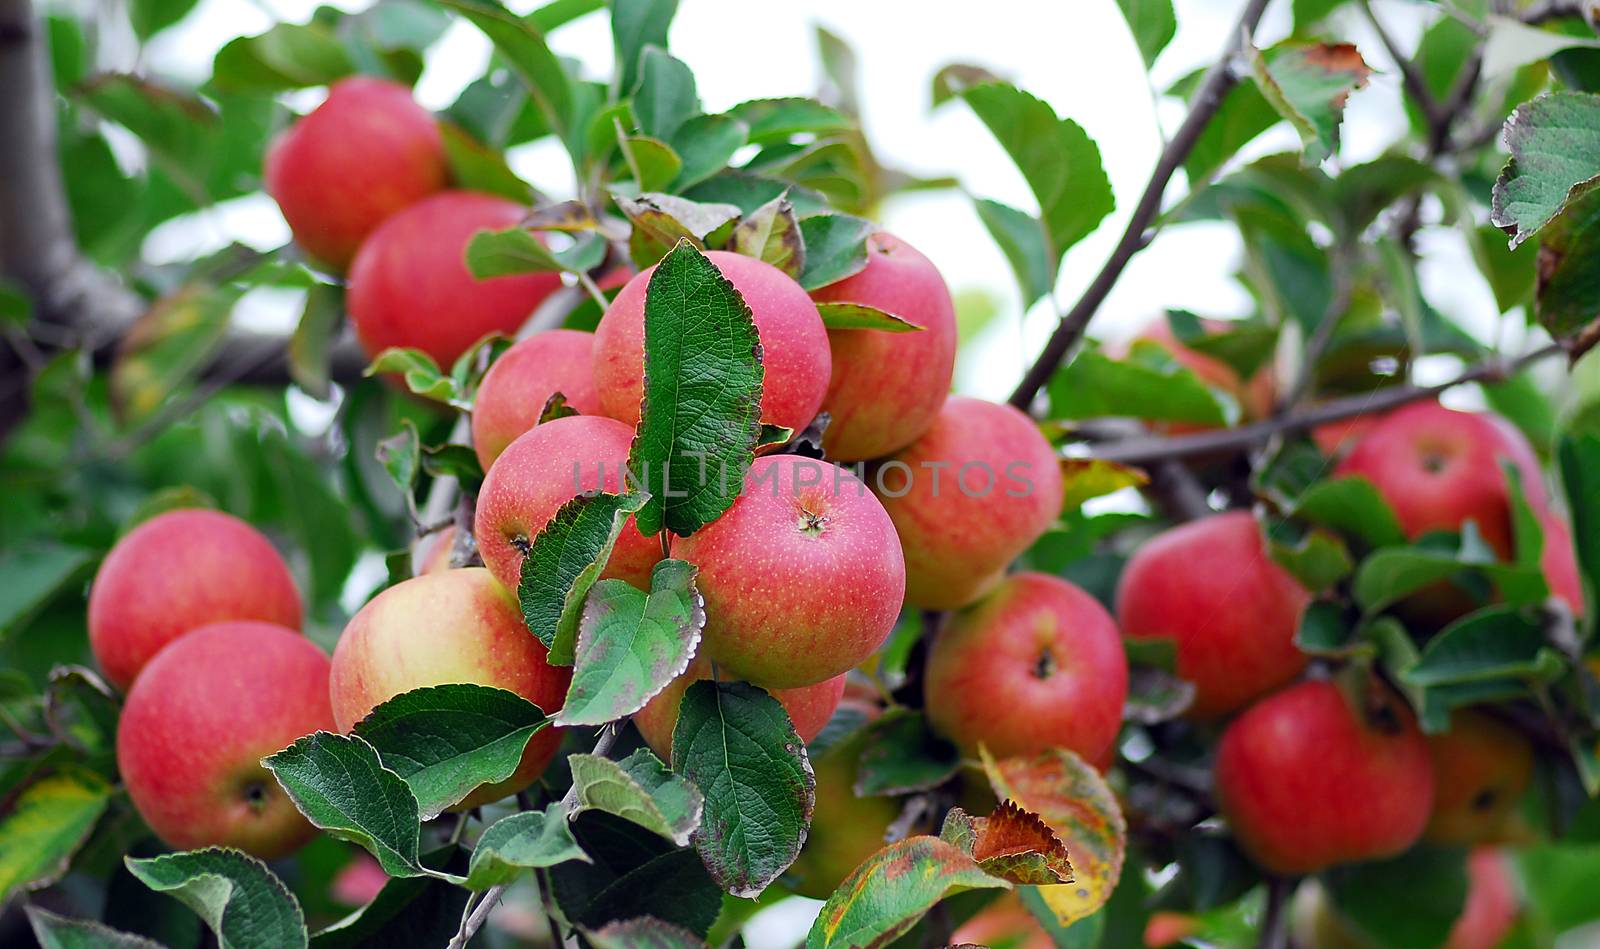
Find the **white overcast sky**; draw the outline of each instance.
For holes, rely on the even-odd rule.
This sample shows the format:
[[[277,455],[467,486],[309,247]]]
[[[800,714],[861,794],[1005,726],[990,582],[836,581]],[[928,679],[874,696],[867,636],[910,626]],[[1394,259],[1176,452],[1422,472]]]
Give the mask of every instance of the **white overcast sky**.
[[[812,93],[821,81],[812,30],[819,23],[846,39],[858,51],[867,131],[884,161],[924,175],[955,175],[971,192],[1026,208],[1036,207],[1020,175],[970,111],[957,102],[930,110],[930,78],[941,65],[972,62],[1003,74],[1083,125],[1098,144],[1116,195],[1117,210],[1100,231],[1067,254],[1056,303],[1069,305],[1115,242],[1159,152],[1162,126],[1171,130],[1183,116],[1179,103],[1153,100],[1140,59],[1113,0],[989,0],[979,5],[951,0],[683,0],[670,37],[672,52],[693,67],[706,108],[713,112],[748,98]],[[885,207],[883,224],[930,255],[955,291],[980,290],[1001,301],[1001,318],[962,356],[958,389],[992,397],[1005,394],[1054,321],[1048,300],[1022,319],[1009,270],[960,192],[905,195]],[[1125,336],[1170,305],[1218,315],[1242,315],[1249,301],[1232,278],[1240,257],[1236,234],[1226,225],[1196,224],[1169,230],[1131,265],[1093,327],[1100,337]],[[276,18],[304,22],[316,4],[311,0],[203,0],[195,13],[154,40],[143,65],[157,74],[202,78],[216,49],[232,36],[266,29]],[[272,203],[259,197],[159,230],[145,249],[152,259],[176,259],[232,239],[270,248],[288,237]],[[1354,163],[1374,157],[1404,128],[1397,74],[1375,43],[1359,28],[1352,34],[1379,74],[1350,102],[1341,161]],[[1425,235],[1424,285],[1434,303],[1486,338],[1492,336],[1493,315],[1460,241],[1444,233]],[[1160,88],[1215,57],[1237,13],[1237,0],[1177,0],[1179,32],[1156,66],[1153,85]],[[457,23],[432,51],[417,94],[429,107],[443,107],[484,68],[490,45],[466,23]],[[605,14],[594,14],[551,35],[557,52],[580,60],[594,77],[608,76],[613,55]],[[570,194],[572,173],[552,143],[517,149],[512,164],[547,194]],[[1377,7],[1407,44],[1416,36],[1425,8],[1398,0],[1380,0]],[[1260,35],[1263,45],[1288,33],[1288,0],[1271,5]],[[1248,149],[1252,156],[1293,147],[1293,133],[1281,126]],[[240,315],[259,324],[285,320],[292,309],[268,301]],[[296,97],[296,106],[311,107],[316,95]],[[518,12],[533,8],[534,0],[515,0]],[[354,10],[367,4],[340,0],[336,5]]]

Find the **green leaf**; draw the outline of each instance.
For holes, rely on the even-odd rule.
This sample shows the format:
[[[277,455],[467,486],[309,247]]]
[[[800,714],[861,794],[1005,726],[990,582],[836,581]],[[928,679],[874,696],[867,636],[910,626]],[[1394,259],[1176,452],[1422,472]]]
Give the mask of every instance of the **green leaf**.
[[[1434,583],[1470,570],[1484,573],[1510,601],[1542,599],[1545,594],[1544,580],[1541,571],[1532,568],[1494,562],[1492,551],[1475,552],[1464,543],[1461,551],[1416,546],[1390,547],[1379,550],[1366,558],[1358,567],[1351,588],[1352,596],[1365,613],[1371,615]]]
[[[468,269],[477,280],[509,275],[542,272],[586,273],[604,262],[608,246],[604,237],[595,233],[580,235],[572,245],[560,251],[552,251],[540,237],[526,227],[519,226],[506,230],[477,232],[470,239],[465,252]]]
[[[632,97],[632,108],[640,129],[648,135],[662,141],[669,141],[688,120],[700,114],[702,110],[693,73],[687,65],[656,46],[647,46],[643,51],[638,65],[640,76]]]
[[[680,159],[681,168],[670,189],[676,192],[681,192],[723,170],[734,155],[748,141],[748,130],[743,122],[729,115],[697,115],[683,123],[668,142]]]
[[[1511,605],[1496,605],[1475,612],[1449,625],[1428,643],[1416,665],[1407,670],[1402,677],[1409,684],[1422,687],[1478,681],[1506,677],[1538,677],[1563,668],[1555,654],[1547,658],[1543,654],[1550,651],[1541,622],[1527,611]]]
[[[900,795],[929,790],[946,782],[960,769],[961,755],[953,744],[933,734],[921,712],[903,708],[889,711],[865,727],[862,740],[863,747],[856,770],[855,794],[859,797],[881,795]]]
[[[1333,182],[1333,200],[1348,234],[1358,234],[1365,230],[1381,212],[1406,195],[1414,194],[1441,181],[1440,173],[1430,165],[1404,155],[1387,154],[1368,162],[1345,168]],[[1500,232],[1490,226],[1490,230],[1498,237]]]
[[[709,259],[686,241],[680,241],[650,276],[644,310],[645,392],[640,421],[627,464],[650,496],[636,517],[640,531],[650,536],[664,528],[684,537],[720,516],[732,505],[742,487],[760,431],[760,404],[763,375],[759,341],[749,306]]]
[[[640,748],[621,761],[613,761],[602,756],[575,754],[569,757],[578,804],[572,812],[574,816],[585,811],[596,810],[627,820],[680,846],[687,846],[693,833],[700,827],[705,801],[700,791],[691,783],[670,771],[648,748]]]
[[[1058,266],[1065,252],[1093,231],[1114,208],[1112,188],[1102,166],[1098,148],[1078,124],[1070,119],[1059,119],[1049,105],[1010,84],[991,82],[964,89],[962,96],[1011,157],[1039,202],[1052,264]]]
[[[1206,327],[1196,315],[1182,310],[1167,310],[1167,322],[1174,335],[1185,347],[1223,362],[1245,379],[1252,377],[1273,357],[1279,336],[1277,327],[1250,322],[1230,321],[1227,329],[1215,330]]]
[[[10,545],[0,553],[0,577],[6,578],[0,585],[0,634],[7,632],[47,603],[94,559],[93,551],[49,542],[40,544]]]
[[[227,331],[233,308],[242,292],[236,288],[218,288],[198,283],[188,284],[155,302],[124,336],[111,367],[109,382],[112,406],[123,423],[136,423],[150,417],[168,401],[175,391],[181,391],[208,364]]]
[[[748,129],[747,136],[750,144],[767,145],[788,141],[794,135],[807,134],[821,137],[849,130],[851,126],[850,120],[842,113],[813,99],[799,98],[777,98],[752,100],[741,103],[728,110],[727,114],[745,123]]]
[[[119,931],[95,921],[69,918],[52,913],[32,904],[23,908],[40,949],[163,949],[159,943],[141,936]]]
[[[952,63],[940,68],[935,74],[931,82],[931,103],[935,108],[959,96],[968,88],[987,83],[1005,81],[1003,77],[985,67],[968,63]]]
[[[288,370],[292,381],[309,394],[319,399],[327,399],[330,393],[330,353],[334,339],[343,320],[344,302],[343,292],[339,287],[318,282],[308,289],[301,317],[287,347]]]
[[[824,904],[806,938],[806,949],[887,945],[910,930],[923,915],[948,896],[976,888],[1010,888],[1006,882],[983,872],[971,858],[956,846],[931,836],[917,836],[891,844],[874,854],[848,876]]]
[[[1479,268],[1492,290],[1497,307],[1503,313],[1526,303],[1532,298],[1535,287],[1538,245],[1525,243],[1515,248],[1509,247],[1502,232],[1492,224],[1468,229],[1468,242]]]
[[[195,851],[168,854],[148,859],[124,858],[128,871],[152,890],[172,896],[193,910],[216,936],[221,949],[253,949],[269,947],[307,947],[308,940],[304,918],[299,902],[262,861],[236,850],[213,847]]]
[[[0,901],[7,900],[19,888],[31,890],[53,883],[65,873],[73,855],[83,844],[108,805],[113,790],[102,777],[86,769],[68,767],[29,784],[9,805],[6,813],[0,819]]]
[[[585,601],[577,637],[573,678],[557,722],[563,725],[599,725],[631,715],[689,667],[706,621],[703,599],[693,585],[697,569],[692,563],[668,558],[655,565],[648,595],[622,580],[604,580],[594,585]]]
[[[595,928],[612,921],[649,915],[705,935],[715,920],[723,903],[723,894],[707,874],[699,856],[691,849],[680,848],[655,834],[641,834],[637,825],[605,813],[593,811],[580,815],[572,824],[573,834],[594,863],[569,862],[548,870],[556,902],[566,917],[579,927]]]
[[[569,861],[592,862],[572,836],[566,815],[557,807],[543,811],[528,811],[511,814],[486,828],[474,847],[465,885],[469,889],[478,891],[510,883],[529,870],[552,866]]]
[[[1273,523],[1267,530],[1269,555],[1309,590],[1320,594],[1348,576],[1354,568],[1355,564],[1344,541],[1336,534],[1321,528],[1299,531],[1293,524]]]
[[[1592,608],[1594,592],[1600,588],[1600,438],[1583,431],[1564,432],[1556,442],[1555,455],[1572,523],[1572,534],[1587,598]]]
[[[669,27],[678,7],[678,0],[612,0],[611,28],[614,42],[618,88],[624,92],[633,90],[637,86],[641,60],[648,45],[666,49]]]
[[[1600,174],[1600,96],[1574,92],[1555,92],[1520,105],[1507,120],[1505,138],[1512,155],[1494,185],[1492,223],[1511,233],[1512,248],[1547,226],[1576,199],[1592,191]]]
[[[406,499],[408,507],[415,513],[415,507],[413,495],[420,466],[420,439],[414,424],[410,419],[401,419],[401,431],[377,443],[375,457],[401,493]]]
[[[1295,506],[1293,514],[1359,537],[1369,546],[1375,548],[1403,544],[1406,539],[1396,516],[1372,482],[1361,476],[1348,476],[1319,481],[1301,495]]]
[[[1047,385],[1050,419],[1083,419],[1110,416],[1124,416],[1144,419],[1182,421],[1219,426],[1229,423],[1229,414],[1214,392],[1189,370],[1169,359],[1163,366],[1131,360],[1114,360],[1097,351],[1086,350],[1057,372]]]
[[[866,220],[843,214],[816,214],[799,220],[806,260],[798,281],[807,291],[814,291],[860,272],[867,267],[867,238],[878,228]]]
[[[686,197],[698,202],[731,205],[735,210],[735,214],[753,214],[762,205],[785,194],[793,202],[797,214],[802,218],[829,211],[827,201],[820,193],[778,178],[743,171],[727,170],[716,174],[685,192]]]
[[[635,198],[613,192],[613,201],[633,225],[629,240],[630,255],[640,267],[652,266],[666,256],[680,240],[687,240],[698,248],[703,248],[712,234],[726,229],[730,232],[740,213],[737,206],[717,203],[703,203],[665,194],[645,193]]]
[[[475,684],[450,684],[411,690],[381,703],[354,727],[352,734],[368,742],[377,752],[384,767],[402,778],[417,798],[420,819],[429,820],[469,796],[477,788],[507,780],[517,770],[529,740],[550,722],[538,707],[512,692]]]
[[[527,203],[534,198],[534,190],[509,167],[502,152],[486,145],[462,128],[448,121],[438,123],[451,178],[455,187],[498,195],[520,203]]]
[[[432,357],[418,349],[391,347],[382,351],[365,369],[363,375],[369,377],[383,373],[400,373],[409,391],[425,398],[467,410],[471,405],[459,402],[457,389],[451,377],[442,373]]]
[[[444,946],[456,932],[471,891],[448,880],[435,877],[389,878],[371,901],[351,914],[314,934],[311,941],[312,949],[381,949],[388,946]],[[456,845],[448,845],[423,856],[424,865],[444,866],[453,871],[466,871],[465,855]]]
[[[179,22],[192,11],[199,0],[130,0],[127,10],[130,24],[139,40],[147,40],[158,32]]]
[[[1147,68],[1153,66],[1157,58],[1175,35],[1177,23],[1171,0],[1117,0],[1119,6]]]
[[[1052,260],[1049,242],[1042,223],[1031,215],[994,200],[975,198],[974,205],[980,219],[1008,261],[1019,285],[1024,310],[1051,293],[1056,281],[1056,262]]]
[[[766,692],[747,683],[704,680],[691,684],[684,694],[673,736],[672,759],[675,769],[699,788],[705,799],[704,820],[693,841],[712,877],[731,894],[744,897],[756,896],[792,863],[803,845],[814,804],[815,778],[803,744],[782,706]]]
[[[1600,307],[1600,268],[1595,262],[1600,253],[1600,191],[1592,191],[1572,200],[1561,215],[1544,229],[1538,246],[1536,308],[1539,321],[1553,336],[1559,337],[1578,331],[1592,321]]]
[[[552,128],[569,134],[572,130],[575,107],[573,85],[560,61],[548,47],[542,34],[532,22],[518,17],[493,0],[437,0],[444,6],[458,12],[481,30],[491,41],[499,53],[524,82]]]
[[[1343,44],[1292,44],[1275,47],[1264,53],[1250,45],[1247,50],[1255,82],[1274,109],[1294,127],[1301,137],[1304,159],[1309,164],[1319,163],[1337,152],[1339,129],[1346,101],[1350,93],[1362,87],[1371,71],[1353,45]]]
[[[1461,915],[1468,888],[1462,851],[1432,848],[1423,846],[1391,859],[1333,868],[1322,877],[1329,896],[1341,917],[1356,927],[1358,931],[1382,945],[1444,945],[1456,920]],[[1395,898],[1399,892],[1407,895],[1402,901]]]
[[[780,195],[744,217],[732,231],[727,249],[769,263],[798,281],[804,270],[806,250],[799,223],[792,204],[785,195]]]
[[[1192,187],[1208,179],[1228,162],[1241,148],[1280,121],[1280,116],[1254,83],[1240,83],[1234,85],[1226,94],[1211,121],[1207,124],[1184,162],[1184,169]],[[1169,95],[1182,95],[1188,99],[1199,86],[1202,73],[1189,74],[1169,91]]]
[[[653,917],[646,916],[608,923],[599,929],[584,931],[584,937],[594,949],[702,949],[706,942],[691,930]]]
[[[846,302],[823,302],[816,305],[825,327],[831,330],[858,330],[862,329],[896,333],[920,332],[925,328],[899,316],[866,304]]]
[[[307,25],[279,23],[260,35],[235,38],[219,49],[213,62],[213,83],[224,93],[263,94],[329,84],[354,72],[356,68],[345,47],[329,28],[318,22]]]
[[[676,179],[682,168],[682,161],[666,143],[648,136],[637,135],[625,137],[619,141],[628,156],[631,167],[637,170],[636,182],[641,192],[658,191],[666,187]]]
[[[580,495],[562,505],[532,542],[521,563],[518,597],[526,625],[550,649],[548,661],[554,664],[571,665],[585,597],[598,578],[629,516],[636,514],[647,501],[643,494],[618,495],[602,493],[591,496]]]
[[[312,824],[341,839],[353,841],[371,852],[388,875],[396,877],[416,876],[425,873],[418,863],[420,824],[418,801],[403,778],[382,764],[374,747],[360,737],[317,732],[266,758],[261,763],[273,773],[291,799]]]
[[[1342,610],[1337,604],[1324,600],[1311,602],[1302,613],[1295,637],[1295,646],[1310,655],[1323,657],[1344,658],[1362,650],[1360,646],[1352,644],[1351,639],[1353,631]]]

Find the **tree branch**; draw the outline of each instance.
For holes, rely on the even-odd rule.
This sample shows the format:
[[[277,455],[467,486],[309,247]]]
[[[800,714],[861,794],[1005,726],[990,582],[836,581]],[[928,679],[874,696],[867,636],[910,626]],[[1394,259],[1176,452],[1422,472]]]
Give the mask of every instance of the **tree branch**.
[[[1547,0],[1547,2],[1537,4],[1522,12],[1521,18],[1525,23],[1536,25],[1552,20],[1573,17],[1585,17],[1585,3],[1580,0]]]
[[[1026,411],[1042,387],[1073,348],[1131,260],[1149,242],[1146,232],[1158,215],[1166,188],[1220,107],[1228,91],[1238,82],[1230,67],[1243,39],[1253,34],[1269,0],[1249,0],[1236,25],[1230,33],[1223,52],[1205,74],[1187,117],[1164,149],[1115,249],[1077,303],[1062,317],[1045,346],[1010,397],[1011,404]]]
[[[1395,40],[1377,17],[1368,0],[1362,0],[1359,6],[1385,49],[1400,71],[1403,87],[1421,111],[1430,129],[1434,129],[1442,122],[1444,114],[1441,105],[1428,89],[1426,81],[1412,59],[1402,54]]]
[[[1534,363],[1567,350],[1561,343],[1554,343],[1513,359],[1492,359],[1471,367],[1449,381],[1431,386],[1398,386],[1324,402],[1301,411],[1242,426],[1181,436],[1134,438],[1098,446],[1090,451],[1089,457],[1127,464],[1146,466],[1172,459],[1243,450],[1264,442],[1275,435],[1303,432],[1324,424],[1370,413],[1384,412],[1412,402],[1431,398],[1452,387],[1469,382],[1501,381]]]

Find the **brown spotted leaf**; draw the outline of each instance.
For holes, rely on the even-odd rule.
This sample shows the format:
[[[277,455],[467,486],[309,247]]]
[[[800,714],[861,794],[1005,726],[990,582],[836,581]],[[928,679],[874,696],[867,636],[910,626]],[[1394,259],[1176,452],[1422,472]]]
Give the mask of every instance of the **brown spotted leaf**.
[[[1055,833],[1040,817],[1025,810],[1011,800],[1006,800],[987,818],[973,817],[957,807],[951,810],[941,831],[941,839],[957,845],[972,856],[984,871],[1016,884],[1040,886],[1073,882],[1073,872],[1065,845]]]
[[[1063,927],[1092,914],[1104,905],[1119,878],[1125,854],[1127,826],[1114,795],[1099,772],[1073,752],[1058,747],[1034,756],[1009,758],[997,761],[980,747],[984,769],[997,796],[1039,816],[1060,839],[1072,856],[1074,882],[1040,887],[1039,894]]]
[[[1284,44],[1264,52],[1248,47],[1250,64],[1257,86],[1274,109],[1296,129],[1302,139],[1304,160],[1309,166],[1319,163],[1337,151],[1340,123],[1349,94],[1365,85],[1371,70],[1353,44],[1318,44]]]
[[[949,895],[977,888],[1009,888],[1010,883],[986,873],[959,846],[930,836],[916,836],[889,845],[866,859],[825,902],[807,937],[805,949],[875,949],[889,944],[911,929],[926,912]]]

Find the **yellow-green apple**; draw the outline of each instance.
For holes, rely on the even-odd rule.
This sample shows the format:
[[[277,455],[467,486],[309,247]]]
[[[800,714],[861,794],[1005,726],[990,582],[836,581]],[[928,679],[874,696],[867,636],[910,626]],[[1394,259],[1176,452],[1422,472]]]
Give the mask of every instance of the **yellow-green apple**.
[[[1058,457],[1029,417],[1010,406],[964,397],[947,398],[929,431],[892,457],[874,466],[868,480],[894,523],[906,554],[906,604],[923,609],[952,610],[968,605],[999,583],[1008,565],[1059,517],[1063,503],[1063,483]]]
[[[1123,634],[1136,639],[1171,639],[1176,645],[1178,675],[1194,684],[1197,690],[1189,714],[1202,719],[1224,716],[1254,698],[1290,680],[1302,670],[1309,659],[1293,644],[1299,620],[1311,597],[1266,551],[1258,524],[1249,512],[1238,511],[1212,515],[1169,529],[1146,542],[1128,561],[1120,578],[1116,602],[1118,621]]]
[[[487,471],[502,451],[516,438],[537,424],[548,399],[560,392],[568,406],[583,415],[600,414],[601,403],[593,382],[593,334],[577,330],[555,329],[535,334],[514,344],[494,362],[478,387],[473,409],[471,427],[473,447],[483,468]]]
[[[478,280],[468,271],[464,253],[471,236],[480,231],[510,229],[521,222],[528,209],[500,197],[468,191],[445,191],[424,199],[388,217],[361,246],[349,273],[347,309],[357,335],[369,355],[390,347],[418,348],[446,369],[484,335],[514,333],[552,292],[562,285],[554,273],[517,274]]]
[[[954,307],[948,288],[932,262],[910,245],[888,233],[878,232],[868,238],[868,263],[863,271],[813,292],[812,298],[822,303],[858,303],[878,308],[922,328],[918,331],[900,333],[877,330],[837,329],[827,331],[832,360],[832,376],[821,408],[831,416],[822,444],[828,458],[854,462],[888,455],[909,444],[929,428],[949,393],[958,339]]]
[[[1406,704],[1385,686],[1373,682],[1357,708],[1335,683],[1309,680],[1289,687],[1256,703],[1232,721],[1222,734],[1215,763],[1215,785],[1219,808],[1242,848],[1262,867],[1283,875],[1308,874],[1338,864],[1390,857],[1405,851],[1420,838],[1432,809],[1434,778],[1427,744]]]
[[[1473,520],[1485,541],[1503,558],[1512,556],[1512,532],[1508,483],[1501,464],[1508,461],[1518,469],[1524,493],[1536,510],[1545,506],[1546,496],[1537,459],[1525,439],[1516,430],[1496,417],[1448,409],[1434,402],[1421,402],[1392,411],[1367,432],[1335,469],[1338,475],[1362,475],[1373,483],[1391,507],[1408,538],[1436,530],[1459,531],[1466,520]]]
[[[1093,596],[1065,580],[1041,572],[1009,575],[996,589],[968,609],[952,617],[938,633],[929,652],[924,681],[924,705],[933,728],[953,740],[968,757],[976,757],[980,743],[997,757],[1029,755],[1054,747],[1064,747],[1091,761],[1101,761],[1119,734],[1129,672],[1120,636],[1110,615]]]
[[[1543,544],[1541,552],[1541,567],[1552,595],[1563,601],[1577,618],[1585,615],[1585,601],[1571,532],[1563,518],[1552,510],[1545,508],[1536,512],[1543,530]]]
[[[264,188],[277,202],[297,242],[313,258],[339,271],[348,266],[365,238],[390,215],[447,186],[449,168],[435,117],[416,103],[407,87],[375,77],[355,76],[333,83],[325,101],[278,137],[266,155]]]
[[[868,857],[885,846],[888,829],[900,814],[901,806],[894,796],[856,796],[855,789],[859,759],[865,747],[865,731],[858,729],[812,759],[816,782],[815,805],[804,848],[784,876],[784,884],[798,894],[816,899],[825,899]]]
[[[151,661],[130,690],[118,724],[116,760],[128,793],[141,816],[166,843],[181,850],[212,846],[236,847],[267,860],[283,856],[307,842],[315,832],[260,761],[310,733],[335,727],[328,694],[329,658],[314,644],[292,629],[257,621],[227,621],[197,628],[166,647]]]
[[[633,716],[633,722],[647,743],[662,760],[670,762],[673,731],[676,725],[682,697],[691,683],[711,677],[711,662],[701,655],[696,658],[687,671],[669,684]],[[770,692],[783,706],[801,740],[808,743],[825,727],[839,704],[846,685],[847,675],[842,674],[813,685],[790,689],[775,689]]]
[[[229,620],[258,620],[298,629],[301,622],[301,601],[289,569],[268,539],[242,520],[220,512],[197,509],[164,512],[135,527],[116,543],[100,567],[90,591],[88,607],[89,640],[97,661],[109,681],[125,690],[161,647],[196,627]]]
[[[415,577],[384,590],[365,605],[347,624],[334,650],[329,687],[334,719],[340,731],[349,731],[380,704],[397,695],[420,688],[457,683],[484,685],[513,692],[550,714],[561,708],[571,679],[571,668],[549,665],[545,646],[526,627],[514,595],[482,568],[461,568]],[[560,746],[561,729],[545,728],[528,743],[518,770],[508,780],[476,790],[454,807],[462,810],[488,803],[527,787],[547,766]]]
[[[893,524],[877,500],[849,470],[818,460],[790,455],[759,457],[749,469],[741,494],[720,518],[672,544],[672,554],[698,566],[695,584],[705,600],[707,619],[700,653],[728,675],[771,689],[791,689],[820,683],[849,671],[883,644],[897,619],[905,584],[904,562]]]
[[[1424,836],[1433,843],[1466,845],[1504,841],[1518,805],[1531,780],[1534,756],[1526,740],[1515,730],[1480,711],[1460,710],[1451,715],[1449,731],[1427,737],[1434,770],[1436,791],[1432,815]]]
[[[828,386],[831,368],[828,336],[815,305],[798,283],[772,265],[748,256],[713,250],[705,255],[741,296],[750,309],[758,337],[764,369],[760,421],[800,431],[814,419]],[[648,285],[656,267],[650,267],[631,278],[608,306],[595,332],[594,377],[606,414],[631,426],[638,424],[643,395],[644,345],[644,309]]]
[[[519,583],[522,560],[533,541],[562,505],[584,492],[622,493],[626,484],[624,474],[633,433],[627,426],[608,417],[577,415],[555,419],[537,426],[515,439],[488,470],[477,501],[474,532],[484,562],[502,584],[514,590]],[[601,577],[623,579],[641,589],[649,590],[652,569],[662,556],[661,541],[641,535],[631,517],[619,536]]]

